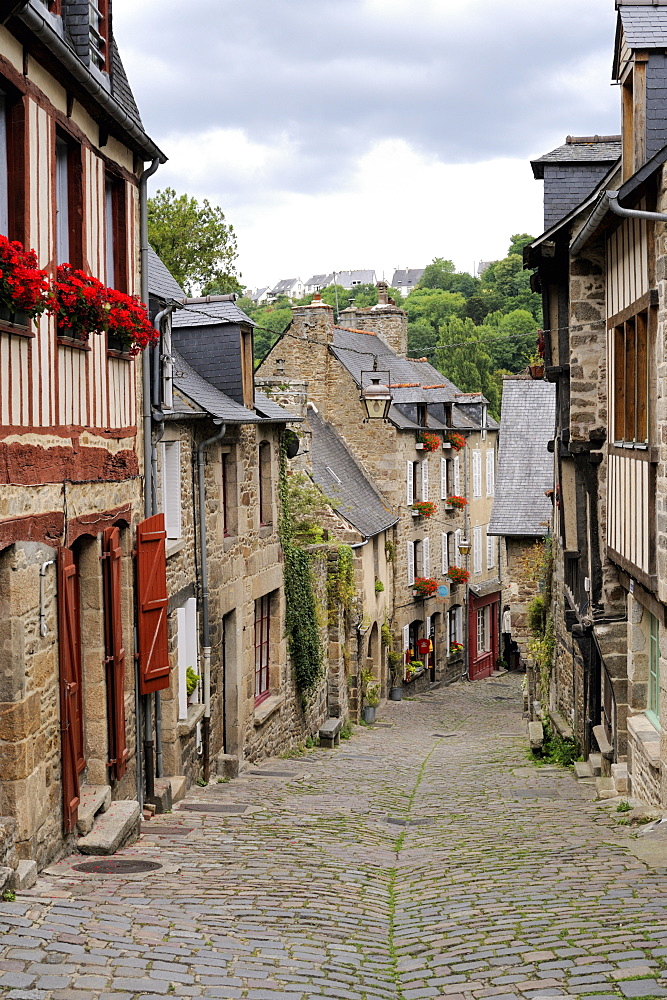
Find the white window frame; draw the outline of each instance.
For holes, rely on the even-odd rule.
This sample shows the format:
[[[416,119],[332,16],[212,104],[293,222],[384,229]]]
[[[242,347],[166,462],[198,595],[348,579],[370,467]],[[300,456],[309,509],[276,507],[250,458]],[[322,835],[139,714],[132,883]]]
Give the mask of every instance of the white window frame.
[[[487,497],[491,497],[495,495],[495,450],[491,449],[487,449],[486,454],[486,493]]]
[[[405,625],[402,630],[403,640],[403,657],[405,660],[405,654],[410,647],[410,629],[409,625]]]
[[[162,449],[162,489],[163,509],[168,540],[177,540],[181,538],[182,534],[181,467],[181,443],[178,439],[174,441],[163,442]]]
[[[407,585],[410,587],[414,585],[415,579],[415,557],[414,542],[408,539],[407,543]]]
[[[454,467],[454,495],[461,496],[460,469],[460,456],[456,455],[453,459]]]
[[[188,714],[188,699],[186,683],[187,667],[191,666],[195,672],[199,674],[199,661],[197,611],[197,603],[196,598],[189,598],[183,607],[176,609],[177,629],[178,688],[179,719],[186,719]],[[199,701],[199,687],[193,699],[194,704]]]
[[[486,533],[486,566],[487,570],[495,568],[496,562],[496,537]],[[488,525],[487,527],[487,533],[488,531]]]
[[[421,461],[421,501],[429,501],[429,466],[428,459],[426,458]]]
[[[422,552],[423,574],[424,578],[430,578],[430,537],[424,537],[422,545]]]
[[[441,535],[441,575],[444,576],[447,572],[449,568],[449,564],[448,557],[449,559],[448,546],[448,534],[444,531]]]
[[[461,568],[463,563],[463,558],[461,554],[459,549],[461,538],[461,529],[456,529],[454,533],[454,566]]]
[[[477,655],[479,656],[489,651],[488,618],[489,606],[487,605],[476,610],[476,639]]]
[[[408,461],[406,465],[406,505],[410,508],[414,502],[414,464],[412,461]]]
[[[440,500],[446,500],[448,495],[447,491],[448,487],[447,463],[447,459],[441,457],[440,464]]]
[[[482,497],[482,469],[481,450],[474,450],[472,454],[472,467],[473,489],[473,498],[478,499]]]
[[[463,641],[463,607],[459,604],[456,608],[456,630],[457,642],[462,643]]]
[[[482,526],[475,526],[473,529],[473,572],[476,576],[482,573]]]

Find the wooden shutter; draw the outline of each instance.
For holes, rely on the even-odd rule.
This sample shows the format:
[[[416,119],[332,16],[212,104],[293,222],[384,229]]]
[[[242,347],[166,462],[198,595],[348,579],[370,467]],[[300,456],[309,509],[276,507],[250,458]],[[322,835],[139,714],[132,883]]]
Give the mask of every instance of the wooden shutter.
[[[165,543],[166,535],[164,514],[158,514],[137,525],[137,580],[139,664],[140,668],[140,694],[146,694],[167,688],[170,684],[167,627],[167,592]]]
[[[496,540],[495,537],[487,534],[486,541],[487,545],[486,562],[487,569],[492,569],[495,565],[495,544]]]
[[[413,477],[413,463],[408,460],[406,468],[406,503],[409,508],[414,502]]]
[[[453,460],[454,466],[454,495],[461,496],[460,471],[460,456],[456,455]]]
[[[482,484],[481,479],[482,475],[481,464],[481,453],[478,449],[473,452],[473,498],[481,498],[482,494]]]
[[[495,490],[495,454],[494,450],[486,450],[486,496],[494,496]]]
[[[165,516],[165,525],[168,539],[177,539],[181,537],[182,530],[181,517],[181,466],[180,441],[173,441],[163,444],[163,467],[162,471],[163,487],[163,508]]]
[[[482,571],[482,529],[479,525],[473,528],[473,549],[474,571],[475,574],[480,574]]]
[[[405,625],[402,630],[403,638],[403,654],[405,655],[406,651],[410,648],[410,630],[409,625]]]
[[[457,567],[461,567],[462,563],[462,557],[459,548],[460,543],[461,539],[461,530],[457,529],[454,534],[454,565]]]
[[[421,501],[428,501],[429,497],[429,472],[428,459],[424,459],[421,463]]]
[[[447,489],[448,485],[447,480],[448,480],[447,471],[447,461],[445,458],[441,458],[440,463],[440,471],[441,473],[440,478],[441,484],[440,489],[441,499],[445,500],[448,495]]]
[[[455,614],[456,642],[462,642],[463,636],[463,610],[461,605],[455,607]]]
[[[65,832],[72,832],[76,827],[80,797],[79,774],[85,763],[82,759],[83,735],[81,703],[81,653],[77,569],[72,551],[62,546],[58,551],[58,605],[61,742],[63,804],[63,823]]]
[[[447,572],[449,568],[448,559],[448,534],[443,532],[441,535],[441,574],[444,576]]]
[[[126,657],[122,634],[121,578],[122,562],[122,551],[120,543],[120,530],[116,527],[105,529],[103,536],[103,564],[105,607],[105,628],[107,705],[109,736],[109,758],[110,776],[118,780],[126,773],[128,753],[126,738],[125,707],[125,661]]]
[[[407,580],[408,586],[413,586],[415,579],[415,560],[414,543],[411,541],[407,541]]]
[[[423,541],[423,573],[424,577],[430,577],[430,540],[427,536]]]

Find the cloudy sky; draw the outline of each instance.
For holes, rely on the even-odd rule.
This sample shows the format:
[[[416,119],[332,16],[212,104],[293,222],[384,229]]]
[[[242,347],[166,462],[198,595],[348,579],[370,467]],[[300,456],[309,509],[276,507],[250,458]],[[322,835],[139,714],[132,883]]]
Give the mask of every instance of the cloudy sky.
[[[528,160],[562,143],[566,135],[618,133],[618,91],[609,85],[615,19],[613,0],[187,0],[114,0],[114,28],[147,131],[170,158],[156,176],[153,190],[166,186],[220,204],[237,231],[243,280],[252,287],[322,271],[370,267],[389,278],[396,266],[422,267],[437,255],[453,259],[460,269],[471,270],[475,261],[504,256],[511,233],[541,233],[541,183],[533,180]]]

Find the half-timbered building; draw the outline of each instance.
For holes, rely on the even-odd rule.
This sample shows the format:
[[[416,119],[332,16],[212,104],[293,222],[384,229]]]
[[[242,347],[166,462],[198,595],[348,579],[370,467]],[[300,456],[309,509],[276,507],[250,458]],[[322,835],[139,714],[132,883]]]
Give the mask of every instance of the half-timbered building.
[[[614,777],[622,788],[626,765],[633,795],[657,806],[666,803],[667,789],[660,765],[667,751],[663,730],[665,721],[667,561],[664,556],[665,494],[664,326],[666,310],[664,225],[667,220],[667,113],[666,88],[667,0],[617,0],[618,18],[613,73],[621,95],[622,136],[578,138],[536,162],[536,177],[557,159],[561,170],[545,190],[546,232],[526,250],[526,262],[535,268],[544,299],[546,377],[556,383],[558,401],[556,442],[557,496],[555,613],[557,648],[550,706],[572,720],[576,737],[587,755],[592,752],[593,771]]]
[[[115,809],[124,834],[137,825],[142,789],[138,770],[135,698],[168,683],[164,618],[166,603],[163,518],[144,521],[144,471],[141,426],[141,362],[108,334],[77,335],[45,313],[37,322],[5,312],[0,320],[0,813],[14,818],[19,856],[45,862],[90,828],[97,810]],[[145,195],[144,164],[165,159],[145,132],[111,30],[111,0],[26,0],[4,5],[0,19],[0,233],[36,251],[39,264],[53,281],[58,265],[66,263],[120,292],[140,294],[140,224]],[[135,595],[133,551],[137,553],[137,584],[142,593]],[[140,646],[133,640],[136,616]]]

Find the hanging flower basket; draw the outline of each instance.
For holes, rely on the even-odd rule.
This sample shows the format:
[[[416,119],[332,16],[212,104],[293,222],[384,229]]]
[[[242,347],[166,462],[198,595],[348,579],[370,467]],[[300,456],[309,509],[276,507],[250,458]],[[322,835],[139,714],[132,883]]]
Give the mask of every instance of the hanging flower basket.
[[[108,333],[111,348],[134,356],[160,336],[150,322],[146,312],[138,299],[103,285],[99,280],[73,268],[68,263],[59,266],[50,299],[49,308],[56,318],[60,334],[84,342],[93,334]]]
[[[417,443],[416,447],[420,450],[425,450],[430,453],[434,452],[440,449],[441,441],[439,437],[435,434],[427,432],[421,432],[417,438]]]
[[[445,575],[450,579],[453,585],[463,584],[467,583],[470,578],[470,573],[461,567],[451,566]]]
[[[418,516],[422,516],[428,518],[432,517],[437,511],[437,504],[427,501],[416,501],[412,507],[412,512]]]
[[[454,509],[459,510],[463,508],[469,504],[466,498],[461,496],[453,495],[448,497],[446,502],[450,509]]]
[[[38,268],[36,253],[32,250],[27,250],[18,242],[11,242],[4,236],[0,235],[0,318],[10,322],[25,325],[31,320],[41,315],[48,306],[48,278],[46,272]]]
[[[419,577],[415,579],[413,586],[413,597],[420,599],[425,599],[433,596],[437,593],[438,587],[437,579],[429,578]]]
[[[453,448],[458,451],[462,449],[466,446],[466,441],[465,437],[461,434],[454,432],[452,432],[447,435],[447,439],[450,443]]]

